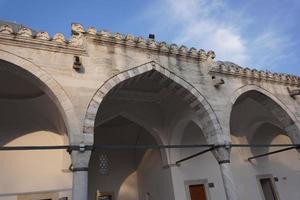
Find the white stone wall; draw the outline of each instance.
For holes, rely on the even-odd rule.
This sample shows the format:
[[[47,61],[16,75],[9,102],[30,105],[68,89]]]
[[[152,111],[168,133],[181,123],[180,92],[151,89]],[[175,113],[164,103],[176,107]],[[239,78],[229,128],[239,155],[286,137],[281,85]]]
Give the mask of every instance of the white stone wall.
[[[207,139],[217,143],[230,142],[232,138],[230,132],[230,116],[232,108],[237,98],[245,92],[252,90],[258,91],[269,97],[281,107],[293,121],[294,134],[299,134],[300,122],[300,97],[290,98],[287,88],[297,88],[297,84],[280,81],[274,78],[267,80],[251,75],[242,74],[241,70],[230,69],[234,72],[223,72],[212,70],[218,64],[212,60],[213,56],[209,53],[205,56],[194,56],[195,51],[182,49],[177,54],[163,50],[163,45],[158,48],[151,49],[151,45],[141,48],[141,43],[134,47],[116,42],[116,36],[110,39],[104,40],[100,36],[88,35],[83,36],[83,42],[78,46],[72,46],[77,39],[73,39],[70,45],[63,42],[58,44],[59,38],[52,41],[38,40],[30,37],[19,35],[15,37],[2,31],[0,35],[0,59],[14,64],[13,68],[26,70],[41,81],[39,87],[47,93],[57,106],[62,115],[68,134],[70,143],[75,144],[82,142],[93,144],[93,135],[83,135],[86,114],[90,103],[98,89],[108,80],[115,75],[155,60],[156,66],[161,66],[166,69],[166,73],[173,73],[177,76],[172,78],[182,84],[190,83],[193,89],[197,91],[205,101],[205,108],[209,108],[215,124],[221,126],[220,130],[216,128],[218,137],[213,136],[215,129],[209,130],[203,134],[208,135]],[[191,170],[187,172],[181,167],[171,169],[173,178],[175,191],[182,190],[175,198],[182,199],[183,183],[175,181],[181,179],[203,179],[205,174],[210,174],[210,169],[207,165],[203,165],[202,160],[212,164],[216,168],[212,180],[216,183],[211,192],[212,199],[221,199],[225,192],[222,188],[217,192],[213,192],[222,185],[218,165],[210,153],[196,161],[190,161]],[[178,111],[175,107],[174,111],[183,112],[177,116],[170,115],[168,127],[163,127],[160,137],[163,144],[174,144],[181,141],[178,137],[182,136],[182,131],[176,132],[175,129],[183,129],[187,123],[184,119],[192,120],[201,127],[205,121],[199,119],[199,115],[191,114],[191,110]],[[233,159],[233,173],[243,200],[248,192],[241,189],[240,185],[245,184],[254,189],[257,185],[253,177],[257,174],[268,172],[263,170],[253,172],[251,165],[240,160],[242,154],[238,149],[234,149],[232,155]],[[278,170],[278,165],[270,165],[270,172],[279,173],[279,177],[292,177],[279,182],[282,198],[298,199],[296,188],[284,186],[284,182],[291,179],[295,186],[298,180],[293,179],[292,174],[299,172],[299,167],[294,168],[292,173]],[[193,153],[193,151],[175,152],[168,151],[164,160],[171,165],[174,158]],[[288,168],[293,168],[298,163],[296,152],[285,157]],[[80,57],[84,69],[80,73],[72,68],[75,55]],[[224,80],[224,84],[220,85],[218,88],[214,87],[215,82],[211,76]],[[250,181],[240,178],[240,174],[251,175]],[[287,142],[286,138],[281,138],[277,142]],[[187,82],[179,81],[180,77]],[[245,169],[239,166],[246,165]],[[155,121],[147,120],[154,124]],[[199,174],[194,175],[199,169]],[[172,113],[172,109],[166,112]],[[134,112],[139,110],[130,109]],[[276,107],[274,111],[276,115]]]

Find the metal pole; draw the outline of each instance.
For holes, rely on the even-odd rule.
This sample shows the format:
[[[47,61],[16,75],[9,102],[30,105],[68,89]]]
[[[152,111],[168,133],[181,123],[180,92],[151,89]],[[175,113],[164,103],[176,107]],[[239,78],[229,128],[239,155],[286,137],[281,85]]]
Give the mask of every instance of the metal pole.
[[[180,164],[180,163],[193,158],[205,153],[206,153],[215,149],[217,147],[213,146],[207,149],[192,155],[182,159],[178,161],[176,161],[176,165]]]
[[[54,150],[63,149],[67,149],[73,146],[65,145],[64,145],[62,146],[12,146],[0,147],[0,151],[10,151],[27,150]]]
[[[165,148],[169,149],[176,148],[191,148],[210,147],[214,145],[208,144],[196,144],[194,145],[84,145],[83,148],[86,150],[92,150],[113,149],[160,149]],[[64,145],[60,146],[8,146],[0,147],[0,151],[9,151],[28,150],[51,150],[66,149],[72,151],[79,151],[81,147],[80,145]]]
[[[295,146],[291,147],[285,148],[278,150],[262,154],[254,156],[248,158],[248,161],[252,161],[250,160],[254,159],[270,155],[278,153],[285,151],[286,151],[299,148],[300,146],[297,147]]]
[[[194,148],[211,147],[215,145],[211,144],[193,144],[191,145],[95,145],[93,146],[93,150],[110,149],[160,149],[164,148],[165,149],[182,148]]]
[[[300,144],[235,144],[225,145],[203,144],[181,145],[108,145],[102,144],[104,145],[82,145],[84,146],[77,145],[45,146],[8,146],[0,147],[0,151],[8,151],[29,150],[52,150],[65,149],[71,151],[80,151],[82,147],[86,150],[95,151],[93,150],[112,149],[173,149],[188,148],[217,147],[236,147],[247,148],[254,147],[252,148],[274,147],[291,147],[296,148],[300,147]]]

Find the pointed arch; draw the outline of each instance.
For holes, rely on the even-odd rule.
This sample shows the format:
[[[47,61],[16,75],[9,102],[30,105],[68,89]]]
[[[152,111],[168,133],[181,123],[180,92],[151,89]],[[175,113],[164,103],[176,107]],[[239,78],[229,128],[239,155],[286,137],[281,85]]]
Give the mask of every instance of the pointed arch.
[[[0,59],[16,67],[6,66],[2,66],[1,68],[17,74],[23,76],[26,80],[31,81],[35,81],[31,79],[33,78],[38,79],[34,82],[38,84],[37,86],[45,92],[55,104],[61,114],[65,124],[67,131],[70,143],[74,142],[74,135],[80,133],[80,127],[78,124],[73,105],[66,93],[63,89],[49,73],[42,69],[37,65],[33,63],[33,62],[19,56],[7,51],[0,49]]]
[[[122,72],[112,77],[105,82],[98,90],[94,95],[88,106],[84,122],[84,126],[83,129],[85,134],[94,134],[94,126],[98,109],[102,101],[106,95],[113,87],[122,82],[128,79],[136,76],[153,70],[161,74],[168,79],[172,80],[172,82],[176,84],[175,89],[177,86],[177,91],[183,91],[181,96],[189,105],[192,109],[197,115],[203,125],[203,131],[209,143],[222,143],[225,137],[222,136],[223,132],[217,117],[211,106],[202,94],[191,84],[182,78],[155,62],[153,61],[141,65]]]
[[[299,122],[297,118],[293,112],[289,110],[289,109],[283,102],[270,92],[261,87],[254,85],[246,85],[236,90],[231,97],[228,107],[227,114],[227,124],[229,128],[230,126],[231,113],[235,104],[242,95],[247,95],[247,93],[253,92],[252,98],[263,106],[267,108],[280,123],[284,131],[286,131],[288,135],[294,143],[300,143],[300,129]]]

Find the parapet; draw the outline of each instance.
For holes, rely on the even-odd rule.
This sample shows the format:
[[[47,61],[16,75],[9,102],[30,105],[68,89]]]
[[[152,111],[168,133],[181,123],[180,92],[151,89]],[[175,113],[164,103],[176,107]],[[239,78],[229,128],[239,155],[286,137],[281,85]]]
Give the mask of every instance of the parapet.
[[[260,80],[263,80],[279,82],[285,84],[299,86],[300,84],[300,77],[283,73],[272,73],[272,72],[241,67],[231,62],[226,62],[220,61],[214,62],[213,60],[216,56],[214,51],[211,50],[207,52],[203,49],[189,48],[183,45],[179,46],[175,44],[168,44],[165,42],[158,42],[151,38],[145,39],[141,36],[137,37],[130,34],[126,35],[119,33],[114,33],[104,30],[97,31],[97,29],[93,27],[86,29],[79,23],[72,23],[71,28],[71,37],[68,41],[62,33],[56,33],[52,38],[48,33],[43,31],[39,32],[33,32],[30,28],[22,27],[16,32],[10,24],[6,24],[0,25],[0,36],[6,35],[13,36],[14,39],[20,39],[19,44],[21,44],[28,38],[32,39],[29,43],[34,39],[39,45],[41,41],[47,41],[48,46],[57,46],[61,49],[65,48],[66,53],[80,54],[84,54],[85,50],[84,51],[83,39],[85,38],[117,45],[121,45],[132,48],[138,48],[172,56],[186,57],[188,59],[195,59],[201,61],[212,61],[212,67],[210,70],[211,73],[219,73],[236,76]]]
[[[231,62],[218,61],[214,63],[214,65],[210,71],[210,72],[217,73],[227,74],[230,75],[253,79],[277,82],[288,85],[292,85],[299,86],[300,84],[300,77],[297,76],[284,73],[273,73],[267,70],[261,70],[246,68],[241,67],[236,64]]]

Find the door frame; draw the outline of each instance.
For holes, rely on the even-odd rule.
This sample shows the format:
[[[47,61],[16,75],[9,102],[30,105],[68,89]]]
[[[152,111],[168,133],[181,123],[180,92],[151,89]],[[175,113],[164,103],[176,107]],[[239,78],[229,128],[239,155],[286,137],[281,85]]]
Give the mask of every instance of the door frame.
[[[191,200],[190,192],[189,187],[191,185],[204,185],[205,192],[207,200],[211,200],[208,184],[208,180],[206,179],[198,179],[196,180],[188,180],[184,181],[185,188],[186,192],[187,200]]]
[[[263,200],[265,200],[265,196],[263,190],[260,180],[263,179],[270,179],[272,184],[272,187],[274,191],[275,195],[277,199],[277,200],[281,200],[280,199],[279,193],[275,182],[274,176],[271,174],[264,174],[260,175],[257,175],[256,177],[259,188],[260,194]]]

